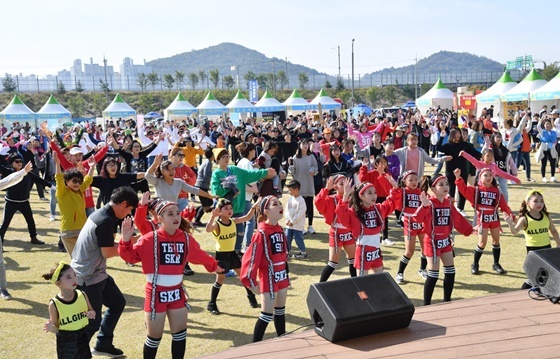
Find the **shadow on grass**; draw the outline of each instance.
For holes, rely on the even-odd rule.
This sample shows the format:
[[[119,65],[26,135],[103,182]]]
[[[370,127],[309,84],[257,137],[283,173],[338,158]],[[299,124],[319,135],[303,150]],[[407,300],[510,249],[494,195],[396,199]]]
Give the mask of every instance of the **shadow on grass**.
[[[29,240],[23,240],[19,239],[11,240],[7,239],[4,243],[3,248],[5,253],[16,252],[58,252],[58,248],[57,244],[53,244],[47,243],[40,245],[31,244]],[[16,250],[13,249],[16,248]]]

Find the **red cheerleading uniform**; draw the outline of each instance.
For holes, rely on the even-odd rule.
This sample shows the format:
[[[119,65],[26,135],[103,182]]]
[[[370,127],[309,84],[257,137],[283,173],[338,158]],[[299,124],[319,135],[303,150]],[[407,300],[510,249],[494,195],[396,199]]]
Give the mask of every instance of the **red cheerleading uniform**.
[[[423,231],[424,226],[422,221],[419,220],[417,216],[418,212],[422,206],[420,198],[421,191],[419,188],[413,189],[402,188],[402,201],[396,203],[396,210],[402,211],[401,212],[404,230],[404,236],[410,237],[420,235]]]
[[[378,171],[374,170],[368,171],[367,167],[362,165],[359,171],[359,180],[362,182],[369,182],[373,184],[376,190],[377,196],[384,198],[388,197],[392,189],[391,183],[385,178],[385,174],[390,174],[388,171],[380,175]]]
[[[147,219],[148,207],[144,205],[139,204],[136,210],[134,217],[134,223],[142,235],[146,234],[159,228],[160,224],[156,221]],[[196,213],[195,208],[191,209],[188,207],[181,212],[181,216],[191,222]]]
[[[368,208],[364,208],[365,212],[362,219],[358,217],[355,211],[348,206],[348,202],[341,201],[337,205],[335,213],[343,225],[351,230],[354,237],[356,238],[355,267],[360,270],[360,275],[363,275],[363,271],[384,266],[383,265],[380,247],[381,242],[379,233],[383,230],[384,224],[384,219],[394,211],[395,207],[395,203],[401,200],[401,189],[393,189],[387,199],[382,203],[376,203],[372,206]]]
[[[487,187],[483,185],[471,186],[467,186],[462,178],[455,180],[455,182],[460,193],[470,202],[477,212],[477,223],[481,229],[484,228],[500,228],[500,221],[498,212],[498,208],[509,215],[513,215],[504,197],[498,188],[494,186]]]
[[[197,241],[189,233],[179,230],[171,236],[161,228],[145,234],[134,244],[120,240],[118,250],[120,257],[129,263],[142,262],[142,272],[147,275],[146,293],[144,310],[147,312],[158,313],[164,312],[168,309],[177,309],[185,306],[186,302],[185,295],[182,285],[182,271],[186,262],[203,265],[210,272],[215,272],[218,265],[215,259],[201,249]],[[158,284],[158,276],[167,276],[166,286]],[[169,284],[169,279],[178,282]]]
[[[440,257],[442,253],[451,252],[452,250],[451,236],[454,229],[466,236],[470,235],[473,231],[471,224],[459,213],[449,198],[447,197],[441,202],[434,196],[430,198],[431,205],[426,207],[421,207],[418,213],[418,220],[425,224],[424,231],[424,254],[428,257],[433,257],[435,262],[436,257]]]
[[[331,226],[329,233],[329,246],[334,248],[337,253],[340,246],[345,246],[355,244],[355,239],[350,230],[342,224],[335,213],[336,208],[338,203],[342,202],[342,196],[337,194],[329,195],[329,190],[323,188],[315,198],[315,204],[317,209],[324,217],[327,224]]]
[[[246,250],[242,260],[240,279],[242,283],[245,287],[250,288],[259,285],[261,293],[270,293],[270,297],[274,300],[276,292],[289,286],[289,282],[287,266],[287,241],[283,230],[280,225],[271,225],[261,221],[257,226],[257,230],[253,235],[249,246]]]

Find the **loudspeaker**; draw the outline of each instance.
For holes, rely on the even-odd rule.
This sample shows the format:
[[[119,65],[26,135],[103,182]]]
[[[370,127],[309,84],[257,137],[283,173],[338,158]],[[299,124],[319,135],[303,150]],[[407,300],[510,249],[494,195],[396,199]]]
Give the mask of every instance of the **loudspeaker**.
[[[388,273],[379,273],[370,275],[343,279],[312,284],[307,297],[307,303],[310,315],[315,325],[315,332],[331,342],[335,342],[406,327],[410,324],[415,309],[412,303]]]
[[[528,252],[524,265],[524,269],[528,278],[533,286],[538,286],[543,294],[553,297],[560,297],[560,248],[552,248],[548,249],[545,249]]]

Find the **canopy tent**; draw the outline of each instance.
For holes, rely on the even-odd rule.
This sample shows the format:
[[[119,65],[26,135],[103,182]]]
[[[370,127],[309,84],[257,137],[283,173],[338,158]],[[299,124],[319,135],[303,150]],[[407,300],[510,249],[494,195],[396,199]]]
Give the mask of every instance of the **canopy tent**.
[[[416,100],[416,105],[423,115],[428,109],[438,107],[452,109],[454,104],[453,99],[453,92],[447,89],[439,77],[437,81],[431,89],[422,96]]]
[[[526,77],[516,86],[502,94],[500,98],[502,102],[511,102],[528,101],[530,93],[545,85],[548,82],[533,68]]]
[[[153,112],[149,112],[145,114],[144,115],[144,119],[153,119],[160,118],[163,116],[157,112],[155,112],[151,111]]]
[[[18,95],[15,95],[11,102],[0,113],[0,119],[9,123],[13,125],[14,122],[29,121],[35,120],[36,114],[25,105],[21,100]]]
[[[222,104],[215,98],[211,92],[208,92],[206,98],[196,107],[200,115],[214,116],[218,115],[222,115],[228,112],[228,108]]]
[[[552,80],[545,85],[536,90],[531,92],[530,95],[531,105],[534,105],[533,110],[537,111],[545,105],[549,108],[553,105],[556,105],[557,109],[560,105],[560,73],[558,73]]]
[[[322,87],[320,91],[318,94],[311,102],[311,104],[315,105],[319,105],[320,104],[322,109],[325,110],[340,110],[341,108],[341,104],[330,97],[329,97]]]
[[[102,113],[103,118],[106,120],[118,118],[136,118],[136,111],[129,106],[121,97],[120,94],[117,94],[112,102]]]
[[[179,92],[174,100],[164,111],[164,118],[167,120],[172,120],[180,118],[184,118],[190,115],[198,112],[196,108],[185,99],[183,95]]]
[[[283,103],[286,107],[287,112],[299,111],[303,111],[317,109],[317,106],[310,103],[302,97],[296,89],[295,89],[287,100]]]
[[[264,94],[261,98],[255,105],[255,109],[260,112],[277,112],[286,110],[286,106],[274,98],[267,89]]]
[[[72,117],[70,112],[57,101],[55,97],[51,95],[45,104],[37,113],[37,118],[42,127],[47,127],[50,131],[54,131],[61,125],[68,122],[72,122]]]
[[[245,98],[239,90],[238,91],[234,98],[226,107],[227,107],[230,113],[244,113],[253,112],[256,110],[254,105]]]
[[[352,110],[352,114],[355,116],[357,116],[361,114],[365,114],[366,116],[370,116],[372,112],[372,109],[366,105],[364,104],[357,104]]]
[[[483,108],[487,108],[493,105],[494,107],[494,114],[497,116],[502,113],[502,107],[500,97],[503,94],[516,86],[517,86],[517,82],[512,79],[508,71],[504,71],[504,72],[500,79],[493,85],[485,91],[477,95],[476,94],[477,110],[477,118],[481,116]]]
[[[403,109],[407,109],[414,108],[416,107],[416,103],[413,101],[409,101],[400,107]]]

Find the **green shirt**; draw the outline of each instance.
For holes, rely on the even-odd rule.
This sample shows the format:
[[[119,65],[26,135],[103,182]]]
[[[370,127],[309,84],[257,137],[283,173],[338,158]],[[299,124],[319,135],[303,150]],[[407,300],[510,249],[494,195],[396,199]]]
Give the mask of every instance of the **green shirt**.
[[[243,213],[245,208],[245,203],[246,199],[245,192],[246,185],[249,183],[256,182],[267,176],[269,170],[265,169],[251,171],[242,169],[235,166],[227,166],[227,172],[218,168],[212,173],[211,182],[211,193],[219,197],[224,197],[229,191],[221,186],[221,179],[230,175],[235,175],[237,178],[237,187],[239,191],[238,195],[233,200],[233,213],[236,214]]]

